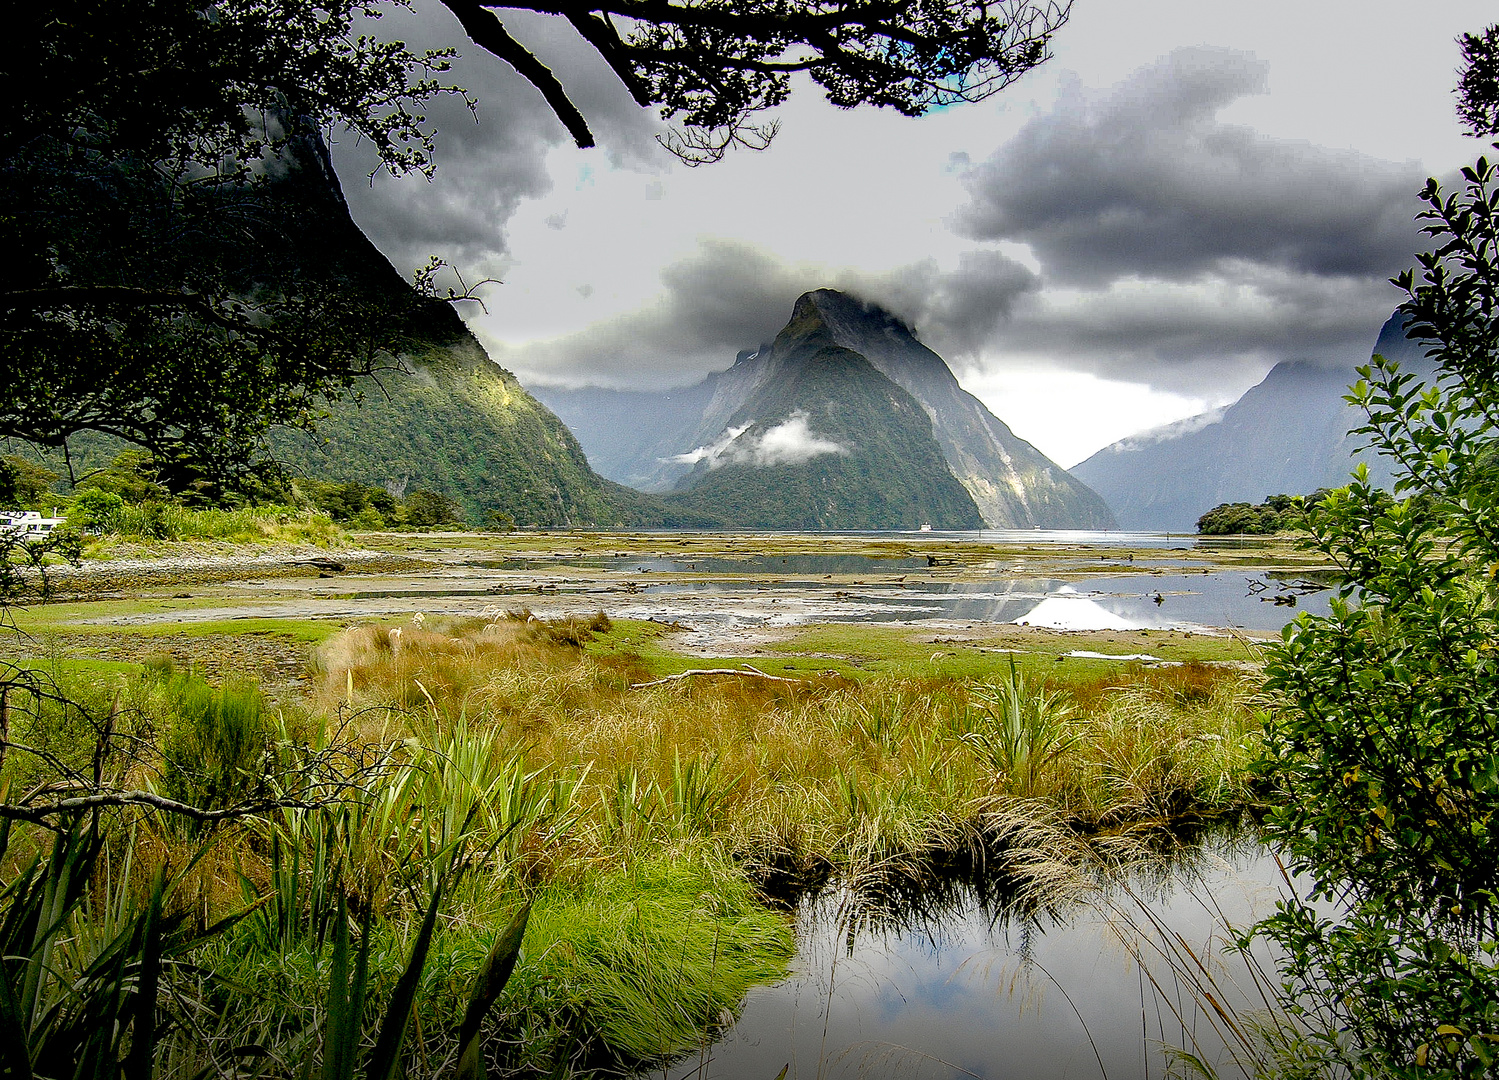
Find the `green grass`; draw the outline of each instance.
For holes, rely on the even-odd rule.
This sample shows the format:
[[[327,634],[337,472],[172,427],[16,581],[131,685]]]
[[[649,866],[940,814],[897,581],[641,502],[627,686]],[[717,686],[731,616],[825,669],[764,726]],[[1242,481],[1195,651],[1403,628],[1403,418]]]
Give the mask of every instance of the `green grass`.
[[[487,950],[514,910],[527,899],[534,903],[521,957],[488,1028],[486,1055],[493,1066],[539,1075],[568,1075],[566,1068],[586,1055],[624,1063],[643,1063],[693,1051],[736,1010],[750,987],[784,976],[795,946],[788,918],[765,907],[752,885],[733,866],[659,857],[527,893],[472,878],[453,900],[432,947],[417,1001],[425,1054],[439,1060]],[[226,978],[234,993],[225,1006],[244,1029],[274,1030],[285,1035],[318,1023],[330,954],[307,939],[282,952],[269,952],[256,941],[252,927],[242,923],[199,958]],[[408,917],[381,923],[372,952],[371,1014],[387,999],[409,951],[415,920]]]
[[[754,653],[724,653],[710,657],[687,656],[672,650],[667,637],[671,628],[658,623],[614,620],[612,629],[586,645],[589,656],[637,665],[642,681],[700,668],[751,666],[766,673],[801,678],[819,678],[831,673],[853,681],[884,677],[923,679],[985,680],[1001,676],[1013,658],[1028,676],[1069,684],[1086,682],[1136,662],[1127,658],[1145,653],[1173,663],[1243,664],[1259,662],[1254,639],[1175,631],[1056,632],[996,625],[960,636],[951,631],[854,623],[813,624],[790,629]],[[1077,651],[1118,655],[1120,660],[1068,656]]]
[[[525,960],[503,1007],[529,1014],[538,1028],[554,1016],[581,1015],[605,1049],[626,1060],[652,1060],[691,1050],[728,1015],[734,1014],[748,988],[783,976],[794,947],[788,919],[765,908],[748,882],[729,866],[702,867],[679,861],[649,860],[572,887],[542,892],[533,910]]]
[[[222,598],[197,597],[177,599],[154,598],[79,602],[61,602],[10,609],[8,615],[15,628],[29,634],[43,634],[48,631],[65,631],[70,634],[128,634],[146,637],[170,635],[211,636],[244,634],[281,637],[304,644],[318,644],[345,628],[345,621],[264,617],[244,617],[221,620],[200,620],[176,618],[171,616],[225,606]],[[139,616],[158,616],[157,622],[123,622]]]
[[[234,510],[189,508],[170,503],[145,503],[124,506],[109,517],[104,534],[87,542],[84,553],[86,558],[108,558],[126,552],[121,549],[196,541],[210,541],[241,545],[302,544],[326,547],[344,540],[347,534],[324,513],[272,506]]]
[[[1255,646],[1247,639],[1174,631],[1055,632],[993,625],[978,633],[841,623],[804,626],[766,648],[780,655],[814,658],[831,668],[844,664],[853,678],[871,674],[904,677],[940,676],[958,679],[988,679],[1006,670],[1012,657],[1028,675],[1064,682],[1081,682],[1133,661],[1072,657],[1074,651],[1110,653],[1125,657],[1142,654],[1158,656],[1164,661],[1218,663],[1257,661]]]

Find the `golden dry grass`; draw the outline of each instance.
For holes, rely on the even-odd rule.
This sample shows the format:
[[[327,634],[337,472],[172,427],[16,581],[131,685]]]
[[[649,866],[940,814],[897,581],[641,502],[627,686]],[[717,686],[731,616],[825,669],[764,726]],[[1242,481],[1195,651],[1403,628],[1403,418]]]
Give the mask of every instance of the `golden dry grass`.
[[[1211,668],[1142,669],[1071,692],[1033,688],[1052,712],[1038,721],[1057,725],[1053,755],[1032,763],[1024,775],[1004,771],[1005,756],[992,753],[993,699],[985,688],[950,679],[873,679],[857,684],[834,677],[787,683],[748,676],[706,675],[635,689],[644,672],[627,656],[596,660],[584,647],[591,634],[608,630],[607,619],[543,622],[522,612],[492,620],[424,620],[399,626],[363,626],[333,638],[321,649],[319,705],[329,716],[340,706],[389,705],[418,718],[424,744],[455,727],[491,742],[494,754],[515,755],[540,783],[566,783],[573,794],[565,836],[549,832],[549,866],[597,864],[649,850],[683,851],[707,842],[748,864],[864,866],[973,844],[1009,808],[1039,799],[1053,814],[1091,829],[1165,821],[1180,813],[1222,810],[1243,802],[1241,768],[1257,728],[1242,675]]]

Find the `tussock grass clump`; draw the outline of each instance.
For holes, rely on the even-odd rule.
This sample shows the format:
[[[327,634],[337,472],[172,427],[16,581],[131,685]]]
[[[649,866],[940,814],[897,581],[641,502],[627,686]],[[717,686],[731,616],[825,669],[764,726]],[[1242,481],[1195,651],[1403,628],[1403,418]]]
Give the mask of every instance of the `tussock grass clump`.
[[[238,803],[265,772],[262,761],[271,731],[269,717],[258,687],[246,682],[230,682],[216,689],[192,674],[180,673],[169,676],[161,690],[169,707],[163,731],[159,735],[161,758],[161,788],[168,797],[207,809],[218,809]]]
[[[878,676],[859,683],[826,677],[793,682],[715,674],[637,688],[622,673],[632,661],[612,650],[601,660],[588,646],[610,630],[606,619],[548,623],[517,612],[495,620],[417,620],[405,626],[362,626],[329,641],[322,652],[324,707],[384,703],[421,712],[425,741],[455,722],[495,740],[530,771],[572,785],[567,831],[551,835],[578,864],[632,860],[663,851],[690,852],[706,844],[753,868],[817,865],[854,870],[981,845],[995,810],[1010,802],[1043,799],[1055,812],[1088,830],[1224,810],[1247,797],[1240,774],[1256,725],[1240,674],[1201,665],[1144,670],[1077,689],[1052,685],[1014,667],[993,682]]]
[[[431,709],[449,715],[470,703],[501,715],[512,711],[507,702],[512,695],[533,699],[566,697],[565,689],[579,680],[578,650],[596,634],[607,632],[611,624],[602,612],[590,618],[543,621],[522,608],[493,619],[427,619],[420,615],[405,625],[361,625],[331,639],[319,650],[315,662],[322,677],[316,705],[332,714],[339,705],[372,704]]]
[[[539,895],[528,934],[527,958],[503,1006],[526,1016],[530,1030],[544,1029],[550,1017],[587,1016],[589,1030],[609,1057],[642,1063],[662,1059],[693,1047],[732,1018],[749,987],[783,976],[794,947],[788,921],[764,907],[746,880],[727,866],[700,869],[660,860],[644,860],[625,870],[594,878],[588,890],[548,890]],[[516,1048],[534,1056],[541,1047]]]
[[[1118,821],[1136,817],[1166,817],[1195,805],[1206,808],[1232,806],[1250,801],[1248,765],[1255,755],[1261,728],[1253,707],[1254,685],[1241,674],[1223,673],[1208,684],[1196,684],[1188,694],[1173,686],[1145,681],[1115,689],[1094,713],[1091,739],[1094,750],[1094,811],[1099,817]]]

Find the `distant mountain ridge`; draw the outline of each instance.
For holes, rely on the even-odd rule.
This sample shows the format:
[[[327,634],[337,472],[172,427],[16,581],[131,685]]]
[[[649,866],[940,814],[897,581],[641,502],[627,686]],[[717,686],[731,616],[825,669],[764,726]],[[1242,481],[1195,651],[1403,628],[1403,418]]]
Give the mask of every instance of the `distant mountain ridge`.
[[[1217,504],[1239,502],[1257,503],[1273,493],[1301,494],[1345,484],[1355,463],[1365,462],[1373,482],[1388,488],[1392,481],[1389,461],[1369,451],[1349,431],[1364,421],[1363,413],[1342,399],[1357,377],[1353,366],[1333,367],[1295,360],[1278,363],[1264,379],[1230,406],[1129,437],[1099,451],[1071,470],[1107,501],[1124,529],[1195,532],[1197,518]],[[1405,338],[1399,316],[1392,316],[1383,327],[1372,351],[1400,361],[1403,368],[1425,375],[1432,367],[1416,344]]]
[[[960,484],[979,513],[980,522],[991,527],[1111,528],[1115,522],[1103,500],[1021,438],[960,386],[942,358],[918,341],[909,327],[888,312],[832,289],[819,289],[798,298],[789,323],[773,343],[739,353],[734,365],[693,387],[661,393],[536,388],[535,393],[572,427],[596,468],[613,479],[655,492],[685,484],[684,495],[703,482],[700,458],[737,425],[751,424],[785,408],[775,386],[811,354],[802,346],[816,337],[820,347],[839,347],[867,361],[872,373],[849,364],[846,370],[864,390],[872,386],[876,374],[911,397],[925,416],[947,472]],[[830,401],[838,398],[838,388],[827,386]],[[846,433],[857,442],[870,434]]]

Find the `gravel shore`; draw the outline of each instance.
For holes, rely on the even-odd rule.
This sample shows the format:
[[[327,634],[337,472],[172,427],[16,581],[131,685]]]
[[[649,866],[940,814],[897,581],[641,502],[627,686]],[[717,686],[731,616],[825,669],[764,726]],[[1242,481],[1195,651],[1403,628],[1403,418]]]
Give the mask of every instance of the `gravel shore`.
[[[165,555],[142,555],[99,560],[86,560],[79,566],[57,565],[46,570],[54,599],[84,599],[175,586],[239,580],[249,578],[328,576],[341,573],[389,573],[431,568],[431,563],[408,556],[361,550],[328,550],[309,546],[268,551],[247,551],[243,549],[196,550]]]

